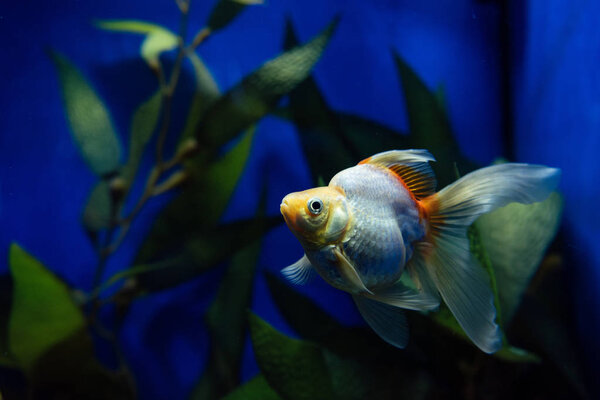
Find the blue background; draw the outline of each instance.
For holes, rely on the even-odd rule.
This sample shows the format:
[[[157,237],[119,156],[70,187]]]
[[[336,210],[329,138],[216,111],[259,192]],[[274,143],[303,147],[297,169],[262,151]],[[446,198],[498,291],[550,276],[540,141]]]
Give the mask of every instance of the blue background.
[[[564,233],[569,251],[577,327],[589,350],[585,355],[590,365],[599,359],[600,305],[600,212],[598,207],[600,170],[597,154],[600,149],[600,32],[597,28],[600,3],[589,0],[512,1],[507,11],[494,1],[445,0],[439,1],[359,0],[270,0],[263,6],[248,7],[231,25],[215,34],[199,51],[223,91],[281,51],[286,17],[290,17],[302,42],[317,33],[339,12],[342,20],[313,75],[331,108],[369,118],[406,132],[407,117],[390,49],[402,55],[432,89],[443,85],[453,128],[464,155],[484,165],[499,156],[563,168],[561,188],[565,198]],[[7,249],[16,240],[72,285],[89,290],[97,258],[80,224],[80,211],[96,179],[84,163],[70,135],[62,107],[56,74],[45,50],[51,48],[62,52],[82,70],[109,108],[124,143],[132,111],[157,88],[154,77],[138,56],[142,36],[104,32],[92,26],[93,19],[140,19],[164,25],[177,32],[180,14],[174,3],[137,1],[4,2],[0,7],[0,75],[2,79],[0,103],[0,272],[7,272]],[[217,270],[193,282],[136,301],[120,338],[137,378],[143,398],[183,398],[201,374],[209,345],[202,315],[215,293],[220,274]],[[293,125],[268,116],[259,125],[250,161],[226,214],[227,221],[254,214],[262,182],[268,185],[268,212],[276,216],[280,199],[287,193],[311,186],[310,176]],[[258,267],[276,271],[300,258],[302,248],[283,226],[266,235]],[[153,200],[134,225],[126,241],[110,262],[108,274],[128,266],[156,214],[169,198]],[[346,296],[318,281],[304,291],[347,324],[362,323]],[[265,284],[258,273],[252,307],[278,328],[290,333],[268,297]],[[184,78],[175,114],[174,132],[181,128],[193,86],[190,76]],[[212,1],[192,1],[190,32],[201,29],[212,7]],[[250,377],[257,371],[247,345],[243,375]]]

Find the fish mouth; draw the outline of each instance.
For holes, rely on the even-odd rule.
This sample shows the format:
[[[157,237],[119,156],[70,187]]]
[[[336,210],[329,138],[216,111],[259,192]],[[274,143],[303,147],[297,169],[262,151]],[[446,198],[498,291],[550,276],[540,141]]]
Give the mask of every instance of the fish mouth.
[[[290,211],[290,207],[285,198],[284,198],[281,203],[280,206],[280,211],[283,216],[285,221],[288,222],[288,219]]]

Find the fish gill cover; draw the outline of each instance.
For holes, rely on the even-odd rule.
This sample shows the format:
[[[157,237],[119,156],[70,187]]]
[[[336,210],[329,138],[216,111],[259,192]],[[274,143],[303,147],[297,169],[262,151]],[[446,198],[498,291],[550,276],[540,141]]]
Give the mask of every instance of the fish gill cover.
[[[89,77],[58,47],[47,51],[55,70],[68,128],[83,160],[97,178],[81,208],[81,226],[96,254],[91,287],[75,285],[52,272],[55,266],[41,263],[26,243],[12,243],[9,253],[10,276],[1,276],[0,389],[5,398],[65,398],[114,399],[159,398],[165,393],[152,393],[139,364],[130,358],[121,333],[140,302],[206,277],[212,289],[202,294],[203,322],[208,332],[194,338],[207,348],[194,384],[172,390],[171,394],[195,399],[265,399],[464,398],[566,395],[589,399],[581,362],[563,309],[555,307],[564,297],[564,261],[559,244],[552,244],[561,221],[562,199],[558,193],[535,205],[512,204],[478,219],[469,229],[470,249],[489,276],[504,344],[499,352],[487,356],[474,347],[447,308],[428,313],[410,312],[411,338],[406,350],[393,349],[363,326],[347,326],[317,304],[315,298],[290,287],[271,272],[286,265],[263,265],[270,260],[261,244],[272,229],[283,223],[281,216],[268,214],[269,183],[263,179],[253,191],[261,194],[254,212],[243,218],[227,218],[226,211],[251,158],[266,116],[294,126],[314,184],[326,182],[337,172],[381,150],[427,148],[438,160],[433,166],[441,188],[481,165],[463,155],[452,131],[443,90],[432,91],[398,51],[390,50],[395,69],[398,90],[404,99],[409,130],[402,132],[367,117],[334,109],[328,102],[312,72],[337,32],[338,16],[306,42],[298,41],[291,20],[286,20],[282,51],[225,90],[220,89],[212,69],[201,56],[203,46],[236,23],[238,15],[261,1],[217,0],[202,27],[189,35],[190,0],[177,0],[181,28],[177,33],[160,24],[139,20],[94,20],[100,30],[142,37],[138,55],[156,78],[153,87],[132,113],[126,130],[116,123],[111,110]],[[259,281],[267,291],[294,338],[276,329],[260,310],[249,311]],[[195,84],[183,120],[175,108],[190,67]],[[163,204],[146,233],[134,229],[145,209],[162,198]],[[109,269],[118,250],[139,243],[136,255],[127,263]],[[259,373],[248,379],[253,364]]]

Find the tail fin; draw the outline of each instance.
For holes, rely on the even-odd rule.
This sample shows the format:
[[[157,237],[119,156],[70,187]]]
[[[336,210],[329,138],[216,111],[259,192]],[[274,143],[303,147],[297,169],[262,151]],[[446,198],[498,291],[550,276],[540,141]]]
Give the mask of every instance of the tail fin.
[[[560,176],[560,170],[536,165],[508,163],[485,168],[472,172],[437,193],[422,200],[422,204],[429,218],[429,231],[425,242],[419,244],[409,266],[412,275],[425,291],[431,291],[437,289],[465,332],[480,349],[487,353],[493,353],[501,347],[501,335],[498,326],[495,322],[496,312],[487,274],[470,253],[466,230],[480,215],[513,202],[518,202],[527,204],[544,200],[557,186]]]

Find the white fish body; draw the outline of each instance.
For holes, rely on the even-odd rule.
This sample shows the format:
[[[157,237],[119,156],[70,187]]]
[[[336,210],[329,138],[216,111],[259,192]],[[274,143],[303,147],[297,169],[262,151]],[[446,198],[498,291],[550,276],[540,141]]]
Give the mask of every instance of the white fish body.
[[[408,339],[407,325],[402,309],[429,310],[437,308],[441,296],[473,342],[484,351],[490,353],[498,350],[501,345],[500,331],[495,321],[496,313],[487,275],[471,255],[465,230],[478,216],[514,201],[529,203],[545,199],[558,183],[559,171],[548,167],[523,164],[504,164],[481,169],[466,176],[435,194],[435,178],[427,162],[435,159],[425,150],[381,152],[334,176],[328,186],[290,194],[283,199],[281,210],[287,224],[302,244],[306,254],[298,262],[284,269],[282,273],[295,283],[304,283],[315,269],[330,285],[352,294],[360,313],[374,330],[386,341],[398,347],[404,347]],[[400,282],[400,278],[407,269],[418,290],[411,289]]]

